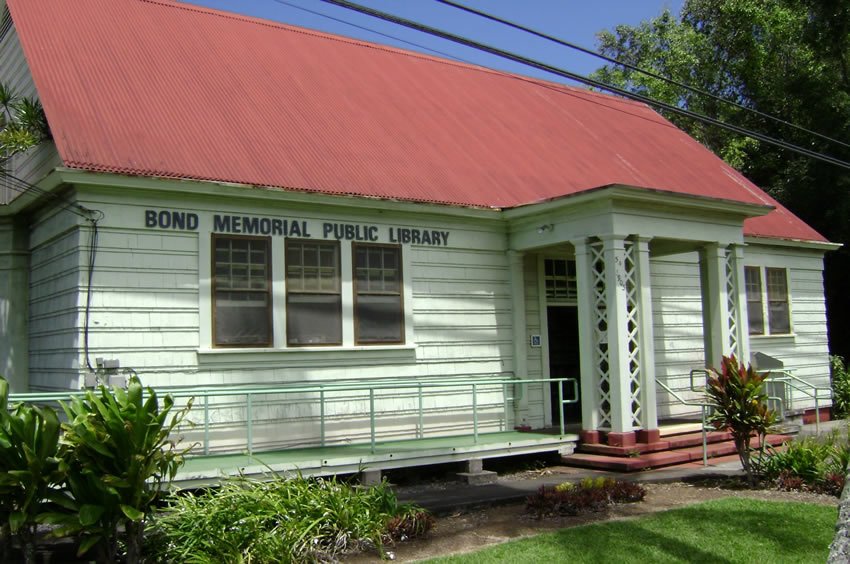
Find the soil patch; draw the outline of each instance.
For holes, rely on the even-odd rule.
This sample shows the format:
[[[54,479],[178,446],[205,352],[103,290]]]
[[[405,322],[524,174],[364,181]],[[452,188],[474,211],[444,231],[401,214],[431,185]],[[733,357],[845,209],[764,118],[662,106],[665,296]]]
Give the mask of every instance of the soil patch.
[[[477,508],[439,517],[434,528],[428,537],[388,547],[397,562],[410,562],[440,556],[472,552],[488,546],[549,531],[609,520],[628,519],[709,500],[732,496],[763,500],[794,501],[836,506],[839,499],[831,496],[806,492],[789,492],[773,490],[750,490],[740,488],[737,481],[714,480],[694,483],[667,483],[645,484],[647,495],[643,502],[613,506],[604,512],[583,514],[578,516],[540,519],[525,515],[523,503]],[[345,558],[344,562],[359,563],[382,562],[375,554],[360,554]]]

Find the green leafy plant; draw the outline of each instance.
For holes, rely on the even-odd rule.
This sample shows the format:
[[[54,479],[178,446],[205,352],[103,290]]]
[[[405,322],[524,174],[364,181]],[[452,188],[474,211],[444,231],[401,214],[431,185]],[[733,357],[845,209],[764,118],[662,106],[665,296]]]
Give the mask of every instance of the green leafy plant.
[[[49,500],[55,497],[54,486],[62,482],[63,472],[57,455],[60,426],[58,418],[53,410],[24,404],[16,404],[9,412],[8,407],[9,383],[0,376],[0,515],[3,531],[4,561],[8,561],[8,546],[12,535],[19,537],[26,563],[35,562],[36,527],[43,514],[48,511]]]
[[[837,430],[825,436],[819,437],[807,437],[793,441],[782,449],[769,449],[756,466],[758,473],[764,478],[775,482],[780,489],[791,490],[809,490],[836,495],[840,495],[850,462],[850,446],[844,434]]]
[[[763,390],[767,373],[757,373],[752,365],[746,366],[733,355],[722,359],[721,370],[712,369],[707,382],[706,393],[713,406],[710,422],[718,429],[728,429],[731,434],[744,470],[750,485],[754,486],[756,482],[751,456],[751,437],[756,436],[759,440],[760,444],[764,446],[764,438],[769,427],[775,423],[776,414],[767,408],[767,396]]]
[[[33,98],[20,97],[6,84],[0,83],[0,156],[7,158],[17,153],[23,152],[45,140],[50,138],[50,130],[42,107],[39,101]]]
[[[128,562],[140,561],[144,529],[152,508],[160,497],[162,489],[172,481],[183,460],[183,453],[168,436],[183,419],[191,406],[191,402],[182,410],[175,410],[171,396],[163,397],[162,407],[154,390],[143,387],[137,376],[131,376],[126,389],[101,387],[62,405],[68,421],[61,426],[64,430],[60,450],[67,473],[67,495],[61,502],[65,510],[47,515],[44,521],[58,526],[53,533],[58,536],[77,534],[81,537],[79,553],[83,554],[95,546],[99,546],[101,561],[113,562],[118,551],[119,529],[124,529]]]
[[[833,402],[833,415],[837,418],[845,418],[850,416],[850,372],[847,367],[843,357],[837,356],[830,356],[831,379]]]
[[[640,484],[603,477],[596,478],[585,478],[578,483],[564,482],[553,487],[541,486],[536,493],[526,498],[526,512],[534,515],[539,518],[549,515],[568,515],[572,516],[591,511],[602,511],[612,504],[637,502],[643,500],[647,492]]]
[[[276,562],[334,561],[339,554],[373,547],[382,552],[384,543],[426,534],[434,522],[429,514],[417,506],[398,503],[395,494],[386,482],[369,489],[355,487],[334,479],[286,478],[274,475],[266,482],[239,477],[226,480],[217,488],[211,488],[194,493],[186,492],[174,495],[152,525],[153,556],[156,561],[231,562],[269,563]]]

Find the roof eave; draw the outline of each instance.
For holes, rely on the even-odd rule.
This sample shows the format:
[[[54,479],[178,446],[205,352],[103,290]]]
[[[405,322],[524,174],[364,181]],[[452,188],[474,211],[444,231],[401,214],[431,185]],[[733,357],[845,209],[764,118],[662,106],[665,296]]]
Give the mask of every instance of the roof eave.
[[[660,201],[672,206],[689,209],[696,211],[701,210],[738,215],[745,218],[764,216],[774,210],[774,206],[763,204],[757,204],[678,193],[656,189],[615,184],[603,186],[556,198],[515,207],[504,211],[506,218],[513,220],[544,213],[550,213],[561,208],[603,200],[615,200],[639,203],[649,203],[656,204]]]
[[[817,241],[776,237],[753,235],[745,235],[744,242],[748,244],[766,244],[774,246],[792,247],[794,248],[816,250],[824,252],[832,251],[841,248],[844,244],[825,241]]]

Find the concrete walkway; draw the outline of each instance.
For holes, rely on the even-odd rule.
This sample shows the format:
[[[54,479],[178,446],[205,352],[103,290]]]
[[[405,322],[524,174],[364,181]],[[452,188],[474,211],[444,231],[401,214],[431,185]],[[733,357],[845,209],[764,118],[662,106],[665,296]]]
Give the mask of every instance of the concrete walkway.
[[[457,510],[479,506],[507,504],[520,502],[543,486],[553,486],[566,481],[578,481],[584,478],[603,476],[643,483],[658,483],[696,480],[710,478],[740,476],[743,472],[737,455],[709,459],[706,467],[701,461],[648,471],[623,473],[556,466],[548,469],[537,476],[514,478],[510,476],[500,477],[494,484],[470,485],[460,482],[446,482],[438,485],[401,487],[396,491],[401,502],[414,502],[436,514],[446,514]],[[820,434],[826,434],[835,429],[847,429],[848,421],[832,421],[820,423]],[[799,437],[817,435],[816,425],[802,425]]]

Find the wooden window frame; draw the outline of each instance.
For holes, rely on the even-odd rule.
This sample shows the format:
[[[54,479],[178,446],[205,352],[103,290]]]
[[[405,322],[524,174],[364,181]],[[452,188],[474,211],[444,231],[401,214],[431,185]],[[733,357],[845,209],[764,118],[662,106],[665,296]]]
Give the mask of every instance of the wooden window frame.
[[[286,314],[286,346],[294,348],[313,347],[334,347],[343,345],[343,302],[342,283],[341,246],[339,241],[321,240],[298,238],[286,238],[284,248],[284,279],[286,290],[285,300]],[[339,313],[338,317],[340,341],[321,343],[307,343],[291,342],[292,330],[291,331],[293,317],[290,313],[289,298],[291,294],[310,295],[334,295],[339,296]],[[290,247],[296,244],[309,244],[331,246],[336,248],[336,292],[309,291],[292,291],[289,281],[289,267],[288,260]]]
[[[768,330],[770,335],[788,335],[793,333],[791,315],[791,311],[790,290],[788,280],[788,268],[764,267],[764,286],[765,304]],[[771,303],[780,303],[784,305],[788,328],[786,332],[774,332],[772,327],[771,308]],[[782,299],[774,299],[777,297],[771,295],[770,282],[770,272],[781,272],[783,276],[784,290]]]
[[[271,237],[238,235],[211,233],[211,259],[210,263],[212,283],[211,305],[212,309],[212,326],[211,343],[214,348],[267,348],[273,345],[274,337],[273,315],[272,266],[272,246]],[[227,343],[222,344],[217,342],[217,325],[218,309],[216,304],[218,290],[216,268],[216,242],[220,239],[266,241],[266,280],[267,308],[268,340],[261,343],[237,343],[233,344]],[[236,292],[260,292],[257,290],[236,290]]]
[[[762,332],[753,332],[751,324],[748,321],[748,332],[751,337],[755,337],[786,336],[793,335],[793,325],[789,277],[789,269],[785,267],[777,267],[757,266],[754,265],[750,266],[745,266],[745,272],[758,272],[759,294],[759,304],[762,315]],[[784,303],[787,312],[788,324],[788,332],[774,332],[771,325],[770,308],[770,302],[779,302]],[[768,285],[768,281],[769,271],[781,271],[784,275],[785,287],[784,300],[771,300]],[[750,303],[755,303],[755,300],[750,300],[749,296],[749,292],[745,292],[747,299],[748,308]]]
[[[406,341],[406,323],[404,289],[403,246],[399,245],[378,243],[359,243],[352,243],[351,250],[352,285],[354,297],[353,309],[354,337],[356,346],[404,345]],[[398,292],[363,292],[364,295],[397,295],[399,299],[399,307],[400,325],[399,329],[400,339],[396,341],[361,341],[359,333],[358,310],[360,292],[358,287],[357,266],[357,252],[359,248],[375,248],[392,249],[397,252]]]

